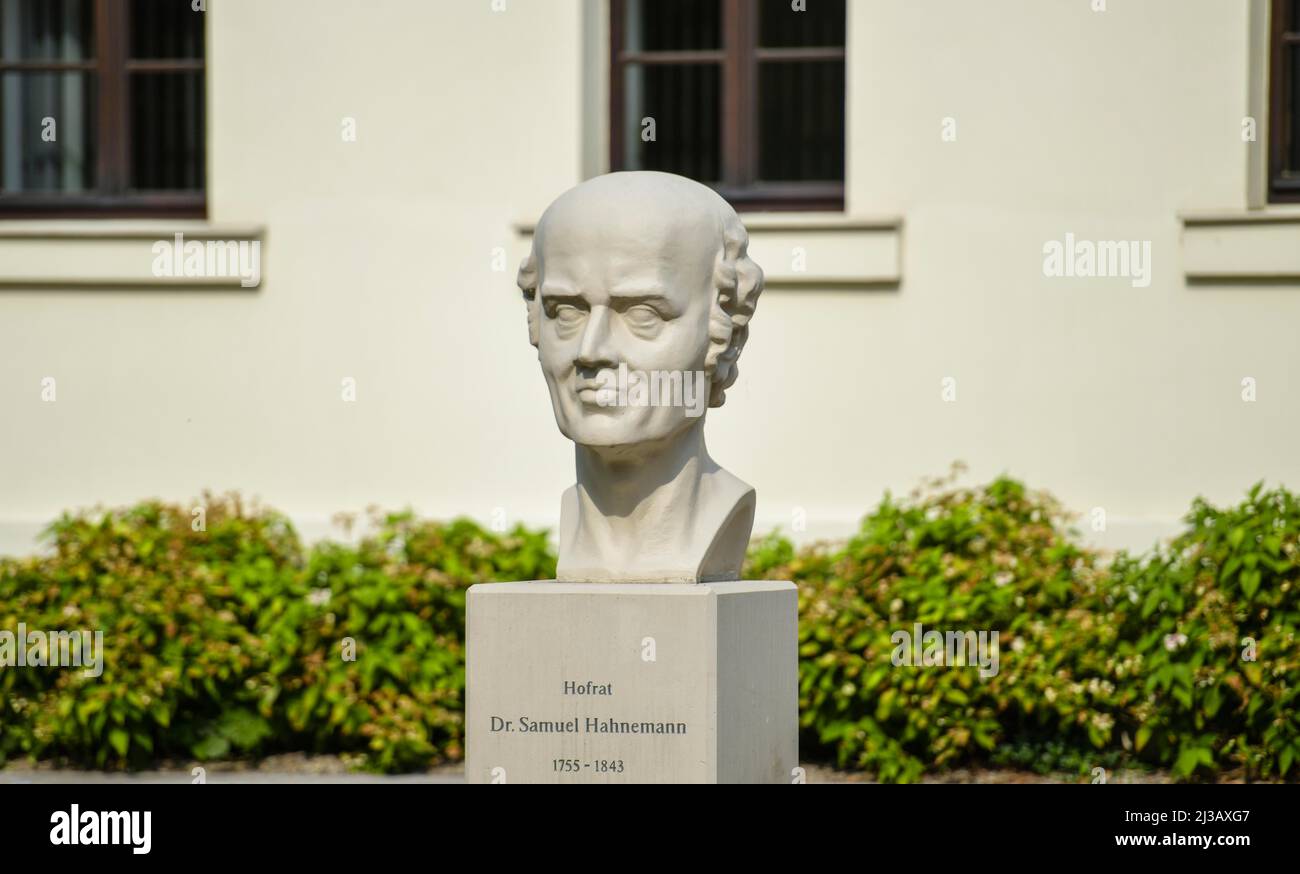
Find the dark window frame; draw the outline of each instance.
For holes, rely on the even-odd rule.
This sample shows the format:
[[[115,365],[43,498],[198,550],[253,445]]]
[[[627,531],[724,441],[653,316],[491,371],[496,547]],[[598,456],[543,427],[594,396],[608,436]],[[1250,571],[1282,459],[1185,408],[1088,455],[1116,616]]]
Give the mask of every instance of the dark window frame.
[[[96,160],[95,190],[84,193],[7,193],[0,189],[0,218],[207,218],[207,173],[204,167],[204,190],[132,192],[127,186],[130,175],[131,116],[129,80],[131,72],[196,72],[204,74],[205,90],[207,41],[204,37],[204,58],[186,58],[130,60],[130,0],[94,0],[95,58],[82,61],[0,61],[0,73],[12,71],[54,72],[84,71],[97,73]],[[202,133],[207,138],[206,105]],[[0,130],[0,155],[4,149],[3,134]]]
[[[1290,64],[1300,64],[1300,21],[1288,22],[1288,0],[1273,0],[1271,11],[1269,73],[1269,119],[1268,200],[1275,203],[1300,203],[1300,167],[1286,168],[1287,134],[1300,135],[1299,100],[1291,93],[1287,62],[1290,53]]]
[[[623,157],[627,124],[624,118],[623,72],[627,64],[719,64],[722,69],[721,149],[723,178],[716,189],[740,211],[845,211],[845,182],[758,182],[757,90],[758,66],[761,60],[805,61],[847,59],[847,47],[763,48],[759,46],[757,6],[748,0],[721,0],[723,49],[633,52],[623,51],[625,28],[625,0],[610,0],[609,161],[611,170],[624,170]]]

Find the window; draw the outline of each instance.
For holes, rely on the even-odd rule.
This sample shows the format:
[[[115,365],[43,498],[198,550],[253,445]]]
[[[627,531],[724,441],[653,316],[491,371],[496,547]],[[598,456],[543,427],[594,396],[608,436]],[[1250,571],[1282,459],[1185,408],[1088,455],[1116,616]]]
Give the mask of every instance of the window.
[[[846,0],[808,0],[805,11],[796,11],[788,0],[611,0],[611,170],[642,169],[675,172],[712,185],[739,209],[844,209]]]
[[[1300,202],[1300,0],[1273,0],[1270,68],[1269,183],[1270,200],[1276,202]]]
[[[194,10],[191,0],[0,0],[0,216],[203,216],[205,212],[205,133],[204,12]]]

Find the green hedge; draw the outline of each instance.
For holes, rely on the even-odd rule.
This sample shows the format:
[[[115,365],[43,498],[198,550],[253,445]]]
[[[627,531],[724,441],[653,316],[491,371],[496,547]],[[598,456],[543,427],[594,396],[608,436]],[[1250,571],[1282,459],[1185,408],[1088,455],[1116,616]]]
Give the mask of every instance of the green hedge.
[[[1096,553],[1077,545],[1056,502],[1007,478],[976,489],[936,488],[899,503],[887,496],[847,545],[797,552],[781,538],[768,538],[751,555],[752,573],[800,582],[801,723],[805,730],[803,749],[820,748],[846,766],[871,770],[886,780],[913,780],[924,771],[971,763],[991,763],[1092,774],[1094,769],[1145,765],[1171,768],[1178,778],[1196,778],[1227,770],[1248,778],[1294,776],[1300,751],[1300,545],[1300,501],[1288,491],[1253,488],[1241,505],[1219,510],[1198,499],[1186,519],[1186,531],[1169,546],[1138,557],[1122,553],[1105,566]],[[890,634],[918,623],[937,630],[983,629],[1000,631],[1000,671],[986,680],[975,669],[893,667]]]
[[[228,498],[206,498],[203,503],[206,531],[194,531],[189,509],[152,502],[119,511],[63,517],[49,529],[54,556],[0,561],[0,628],[103,629],[106,654],[102,677],[88,678],[78,669],[0,669],[0,760],[20,756],[100,767],[140,766],[156,760],[200,760],[288,751],[348,753],[377,770],[404,770],[462,756],[465,589],[474,582],[545,578],[555,574],[545,534],[521,529],[499,536],[463,519],[442,525],[399,513],[378,519],[377,531],[355,547],[326,543],[306,551],[284,517]]]
[[[1088,772],[1097,767],[1155,766],[1194,780],[1226,770],[1253,778],[1295,777],[1300,749],[1300,641],[1300,498],[1257,486],[1239,506],[1219,509],[1198,500],[1186,518],[1186,531],[1169,547],[1106,561],[1079,543],[1052,499],[1003,478],[980,488],[960,489],[943,482],[901,501],[887,496],[846,543],[797,549],[776,534],[755,542],[747,574],[799,584],[802,751],[896,781],[967,763]],[[444,524],[418,520],[408,513],[377,517],[372,532],[353,547],[327,542],[305,549],[284,517],[232,496],[203,500],[205,530],[194,531],[191,509],[153,502],[122,510],[66,515],[49,527],[52,555],[0,561],[0,629],[104,629],[104,675],[89,679],[76,669],[0,670],[0,759],[31,758],[111,768],[298,751],[339,753],[375,770],[401,771],[462,757],[464,592],[472,582],[548,578],[556,565],[544,531],[493,533],[463,519]],[[893,667],[891,634],[919,622],[928,630],[997,630],[1000,637],[999,671],[987,679],[967,667]]]

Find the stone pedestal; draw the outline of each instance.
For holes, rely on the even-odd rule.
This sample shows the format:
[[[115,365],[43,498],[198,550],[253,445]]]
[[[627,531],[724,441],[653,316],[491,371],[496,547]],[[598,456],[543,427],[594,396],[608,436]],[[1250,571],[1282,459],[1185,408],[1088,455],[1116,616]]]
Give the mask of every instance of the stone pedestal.
[[[479,584],[469,588],[467,611],[467,780],[472,783],[553,783],[792,782],[797,765],[797,603],[792,583],[759,581],[698,584],[617,584],[536,582]]]

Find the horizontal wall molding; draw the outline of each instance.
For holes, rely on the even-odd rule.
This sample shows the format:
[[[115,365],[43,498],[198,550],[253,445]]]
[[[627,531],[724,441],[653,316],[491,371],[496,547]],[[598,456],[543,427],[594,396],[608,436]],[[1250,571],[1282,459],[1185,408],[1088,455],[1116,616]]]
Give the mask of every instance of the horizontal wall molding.
[[[750,236],[749,254],[764,270],[766,288],[852,289],[895,288],[901,283],[903,218],[895,216],[878,217],[812,213],[807,214],[757,213],[741,216]],[[536,222],[519,222],[513,227],[521,237],[531,238]]]
[[[1296,280],[1300,286],[1300,210],[1271,210],[1186,212],[1179,215],[1182,226],[1181,240],[1184,272],[1187,279],[1205,281],[1275,281]]]
[[[247,279],[263,280],[265,229],[259,226],[177,221],[169,223],[109,220],[81,222],[37,221],[0,221],[0,288],[67,289],[127,289],[132,288],[253,290],[257,285],[246,286],[237,261],[232,266],[229,249],[213,247],[212,269],[207,268],[208,243],[257,244],[257,275],[248,274]],[[156,244],[167,243],[174,253],[177,233],[182,235],[181,243],[199,242],[205,246],[205,275],[186,277],[183,263],[163,275],[156,275],[155,266],[160,257]]]

